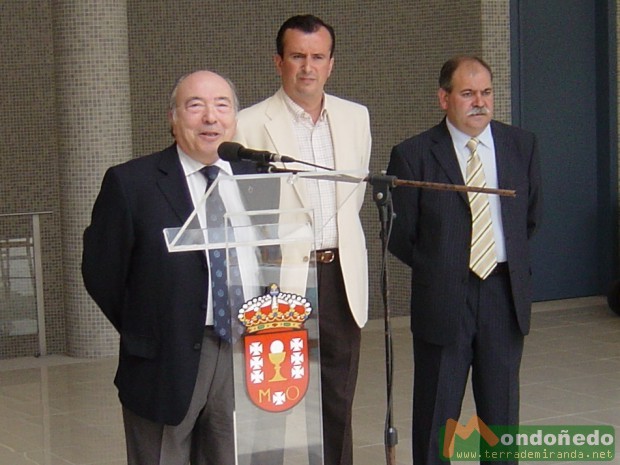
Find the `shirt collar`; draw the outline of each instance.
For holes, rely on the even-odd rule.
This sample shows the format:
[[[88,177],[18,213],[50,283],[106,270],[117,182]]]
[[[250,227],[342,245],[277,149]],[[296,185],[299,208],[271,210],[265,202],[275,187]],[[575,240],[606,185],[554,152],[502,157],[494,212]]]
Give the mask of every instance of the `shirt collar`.
[[[288,109],[296,122],[307,121],[312,121],[311,117],[304,109],[291,99],[281,86],[279,91]],[[318,122],[320,122],[326,119],[328,114],[326,99],[324,93],[321,113]]]
[[[185,176],[187,177],[201,170],[205,165],[186,154],[177,144],[177,150],[179,157]],[[214,165],[219,167],[223,172],[229,175],[232,175],[232,169],[229,162],[223,160],[218,158]]]
[[[459,130],[446,118],[446,123],[452,139],[455,146],[460,148],[465,149],[467,143],[472,137],[466,134]],[[488,148],[491,148],[493,145],[493,140],[491,130],[491,126],[489,123],[482,132],[476,138],[479,142],[479,143]]]

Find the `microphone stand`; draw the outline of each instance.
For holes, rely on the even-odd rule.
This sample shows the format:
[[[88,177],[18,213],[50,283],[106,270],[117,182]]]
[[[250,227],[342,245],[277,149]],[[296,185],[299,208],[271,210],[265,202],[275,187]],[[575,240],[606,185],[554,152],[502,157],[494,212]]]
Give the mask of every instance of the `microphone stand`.
[[[479,192],[515,198],[516,194],[514,190],[472,187],[465,185],[458,185],[407,180],[400,180],[395,176],[383,175],[369,175],[364,180],[373,187],[373,199],[378,208],[381,228],[380,233],[382,248],[382,257],[380,269],[380,283],[384,313],[384,332],[386,360],[386,387],[387,405],[384,434],[384,440],[386,460],[386,465],[396,465],[395,449],[398,442],[398,433],[393,424],[393,347],[391,321],[391,312],[389,304],[389,285],[387,261],[389,240],[394,216],[391,190],[395,187],[400,186],[437,190],[467,192]]]
[[[380,237],[382,242],[381,289],[384,311],[384,325],[386,361],[387,408],[384,437],[386,460],[387,465],[396,465],[395,447],[398,442],[398,433],[393,424],[393,398],[392,394],[393,376],[393,345],[389,302],[388,273],[387,261],[388,257],[388,245],[393,217],[393,211],[391,189],[404,181],[399,182],[395,176],[379,175],[369,175],[363,180],[373,186],[373,198],[378,208],[381,225]],[[265,161],[258,163],[259,172],[268,173],[296,173],[300,170],[281,169]],[[333,171],[333,169],[309,163],[295,160],[296,162],[328,171]]]
[[[294,160],[294,163],[297,163],[327,171],[336,171],[332,168],[327,167],[320,165],[314,164],[306,161],[298,160]]]
[[[386,385],[387,405],[384,434],[385,455],[387,465],[396,465],[395,449],[398,442],[398,433],[393,424],[393,350],[391,320],[391,312],[389,304],[388,269],[387,263],[388,255],[388,244],[394,215],[392,202],[391,189],[396,186],[397,177],[393,176],[381,175],[370,175],[365,179],[373,188],[373,199],[378,208],[381,228],[380,233],[382,248],[382,257],[380,269],[380,283],[384,313],[384,332],[386,359]]]
[[[296,169],[280,168],[269,162],[265,161],[257,162],[256,161],[258,173],[287,173],[294,174],[308,172],[307,170]],[[335,171],[331,168],[325,167],[318,165],[313,164],[299,161],[294,162],[314,167],[329,171]]]
[[[300,172],[305,172],[302,170],[296,170],[279,168],[270,163],[266,162],[258,162],[257,165],[257,171],[262,174],[269,173],[285,173],[296,174]]]

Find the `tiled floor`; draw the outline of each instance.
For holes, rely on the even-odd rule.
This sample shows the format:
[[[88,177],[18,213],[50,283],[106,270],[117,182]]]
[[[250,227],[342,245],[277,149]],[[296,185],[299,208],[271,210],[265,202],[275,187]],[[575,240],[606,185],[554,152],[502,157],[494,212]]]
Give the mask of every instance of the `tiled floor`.
[[[0,465],[125,465],[124,449],[120,410],[112,380],[116,363],[115,359],[94,360],[78,360],[60,356],[50,356],[43,359],[0,360]],[[522,424],[610,424],[620,428],[620,317],[609,311],[603,298],[588,298],[535,305],[531,335],[527,337],[522,372]],[[354,422],[355,465],[380,465],[386,463],[383,434],[386,406],[384,334],[382,321],[372,321],[364,331],[362,362],[356,398]],[[394,318],[393,323],[394,361],[394,423],[400,438],[395,450],[396,465],[410,464],[411,385],[411,340],[407,318]],[[469,390],[463,406],[463,418],[468,418],[475,412]],[[610,464],[620,464],[620,457],[616,457]]]

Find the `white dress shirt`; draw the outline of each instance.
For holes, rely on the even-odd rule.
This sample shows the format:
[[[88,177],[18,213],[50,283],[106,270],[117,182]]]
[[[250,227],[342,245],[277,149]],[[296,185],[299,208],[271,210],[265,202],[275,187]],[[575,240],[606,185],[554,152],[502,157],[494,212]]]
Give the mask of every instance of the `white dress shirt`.
[[[487,187],[498,189],[498,182],[497,169],[494,143],[490,124],[487,126],[481,134],[476,137],[479,142],[477,149],[483,168]],[[507,261],[501,213],[501,205],[499,195],[488,195],[494,235],[497,260],[499,262],[503,262]],[[466,144],[472,137],[460,131],[446,119],[447,124],[464,180],[466,180],[467,161],[471,153]]]
[[[292,116],[292,122],[301,160],[325,167],[333,169],[335,165],[333,144],[329,122],[329,115],[328,108],[324,107],[316,123],[313,122],[312,118],[303,108],[298,105],[287,95],[283,92],[285,102]],[[326,181],[321,181],[306,179],[307,197],[314,210],[314,217],[316,240],[316,249],[336,248],[338,244],[338,231],[336,215],[337,211],[336,200],[336,186],[334,182]]]
[[[205,200],[207,184],[207,180],[200,170],[206,166],[186,154],[177,146],[180,161],[183,168],[193,204],[203,232],[204,241],[208,244],[208,239]],[[257,253],[255,247],[241,246],[236,247],[245,299],[249,300],[257,295],[259,288]],[[221,198],[228,213],[246,212],[239,190],[234,182],[230,182],[225,178],[218,182],[218,187]],[[230,222],[235,229],[235,242],[253,242],[250,218],[244,215],[231,215]],[[213,164],[221,169],[218,176],[231,177],[233,173],[229,162],[219,159]],[[206,325],[213,325],[213,312],[212,293],[208,291]],[[205,251],[207,262],[209,261],[209,255],[205,245]],[[205,284],[211,288],[210,280]]]

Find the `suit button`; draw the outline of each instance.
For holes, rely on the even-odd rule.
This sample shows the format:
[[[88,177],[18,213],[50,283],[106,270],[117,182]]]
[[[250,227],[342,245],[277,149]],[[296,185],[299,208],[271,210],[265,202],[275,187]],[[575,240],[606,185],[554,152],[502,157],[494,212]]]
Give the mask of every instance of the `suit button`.
[[[201,310],[204,312],[208,311],[207,310],[207,303],[203,303],[201,306]]]
[[[201,343],[196,343],[193,345],[193,349],[196,351],[200,350],[201,348]]]

